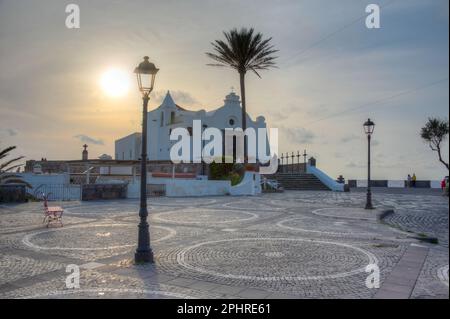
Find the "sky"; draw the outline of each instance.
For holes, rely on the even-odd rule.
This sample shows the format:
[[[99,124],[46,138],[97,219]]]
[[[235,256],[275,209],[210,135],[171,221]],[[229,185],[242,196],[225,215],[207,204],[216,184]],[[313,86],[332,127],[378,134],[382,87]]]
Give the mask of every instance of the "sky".
[[[277,69],[261,72],[262,78],[249,74],[246,81],[247,109],[252,118],[263,115],[269,126],[279,128],[279,152],[304,151],[316,158],[318,167],[334,178],[341,174],[347,179],[366,178],[367,143],[362,124],[370,117],[376,124],[373,140],[373,179],[402,179],[408,174],[416,173],[418,179],[440,179],[449,173],[419,136],[420,129],[430,116],[448,119],[449,91],[449,15],[448,0],[340,0],[220,0],[151,0],[71,0],[0,0],[0,148],[15,144],[18,148],[14,155],[24,155],[28,159],[81,159],[82,144],[87,143],[91,159],[104,153],[114,155],[114,140],[140,130],[141,98],[134,81],[124,96],[111,96],[102,89],[101,78],[109,69],[119,69],[132,76],[133,70],[145,54],[160,68],[149,109],[157,107],[166,91],[170,90],[176,103],[190,110],[211,110],[223,105],[223,100],[233,87],[239,88],[239,77],[233,70],[210,67],[205,52],[211,51],[211,41],[223,38],[222,31],[237,27],[253,27],[267,37],[272,37],[272,43],[278,50]],[[381,5],[381,29],[367,29],[365,25],[365,8],[370,2]],[[80,29],[68,29],[65,24],[67,14],[64,9],[72,2],[80,7]],[[448,139],[444,146],[443,156],[448,160]]]

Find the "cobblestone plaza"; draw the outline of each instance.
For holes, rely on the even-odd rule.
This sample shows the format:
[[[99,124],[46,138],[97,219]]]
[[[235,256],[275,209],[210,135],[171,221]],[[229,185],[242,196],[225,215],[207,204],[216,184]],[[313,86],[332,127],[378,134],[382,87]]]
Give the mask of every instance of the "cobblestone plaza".
[[[63,228],[46,228],[43,224],[42,202],[0,206],[0,298],[370,298],[377,297],[379,289],[366,287],[367,265],[375,264],[379,267],[381,287],[389,285],[400,264],[410,261],[405,255],[411,248],[419,247],[425,251],[423,262],[410,264],[417,266],[418,276],[408,283],[411,287],[410,298],[448,298],[448,198],[432,192],[403,192],[375,191],[374,200],[377,209],[373,211],[364,210],[365,193],[357,191],[347,193],[286,191],[278,194],[265,194],[257,197],[149,198],[150,228],[155,265],[134,265],[133,258],[137,239],[138,201],[133,200],[57,203],[65,208]],[[80,289],[66,288],[66,266],[74,264],[80,266]],[[389,210],[394,212],[379,220],[380,214]],[[437,243],[429,243],[429,238],[437,238]]]

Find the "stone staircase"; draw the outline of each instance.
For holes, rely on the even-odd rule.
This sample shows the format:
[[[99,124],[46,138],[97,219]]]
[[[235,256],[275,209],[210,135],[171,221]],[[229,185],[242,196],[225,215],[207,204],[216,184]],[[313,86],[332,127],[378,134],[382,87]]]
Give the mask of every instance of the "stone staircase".
[[[267,178],[277,180],[285,190],[331,190],[327,186],[320,181],[315,175],[306,173],[278,173],[271,175],[266,175]]]

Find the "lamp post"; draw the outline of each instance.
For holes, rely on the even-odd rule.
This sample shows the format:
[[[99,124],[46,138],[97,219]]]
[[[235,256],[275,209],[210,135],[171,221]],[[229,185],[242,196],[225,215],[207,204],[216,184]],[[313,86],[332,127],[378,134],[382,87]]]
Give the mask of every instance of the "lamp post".
[[[134,72],[136,75],[139,89],[142,94],[143,102],[142,137],[141,135],[141,172],[140,195],[140,207],[139,212],[140,222],[138,228],[138,245],[135,254],[135,263],[153,262],[153,252],[150,246],[150,240],[149,225],[147,221],[148,214],[147,205],[147,191],[146,187],[147,181],[147,123],[149,94],[152,92],[156,75],[159,70],[155,66],[153,63],[149,62],[149,57],[145,56],[143,61],[136,67]]]
[[[366,204],[365,209],[373,209],[372,201],[371,182],[371,147],[370,149],[371,143],[371,136],[373,133],[375,125],[375,123],[369,119],[363,125],[366,134],[368,138],[368,170],[367,187],[367,191]]]

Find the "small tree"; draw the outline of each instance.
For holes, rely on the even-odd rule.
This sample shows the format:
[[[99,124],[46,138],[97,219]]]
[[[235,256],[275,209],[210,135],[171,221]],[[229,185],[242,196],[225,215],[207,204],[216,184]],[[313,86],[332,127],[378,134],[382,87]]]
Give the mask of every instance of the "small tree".
[[[427,123],[421,130],[420,134],[423,140],[427,142],[432,150],[438,152],[439,161],[449,170],[449,164],[444,161],[441,154],[442,142],[446,139],[449,132],[449,123],[447,119],[447,121],[436,118],[429,118]]]

